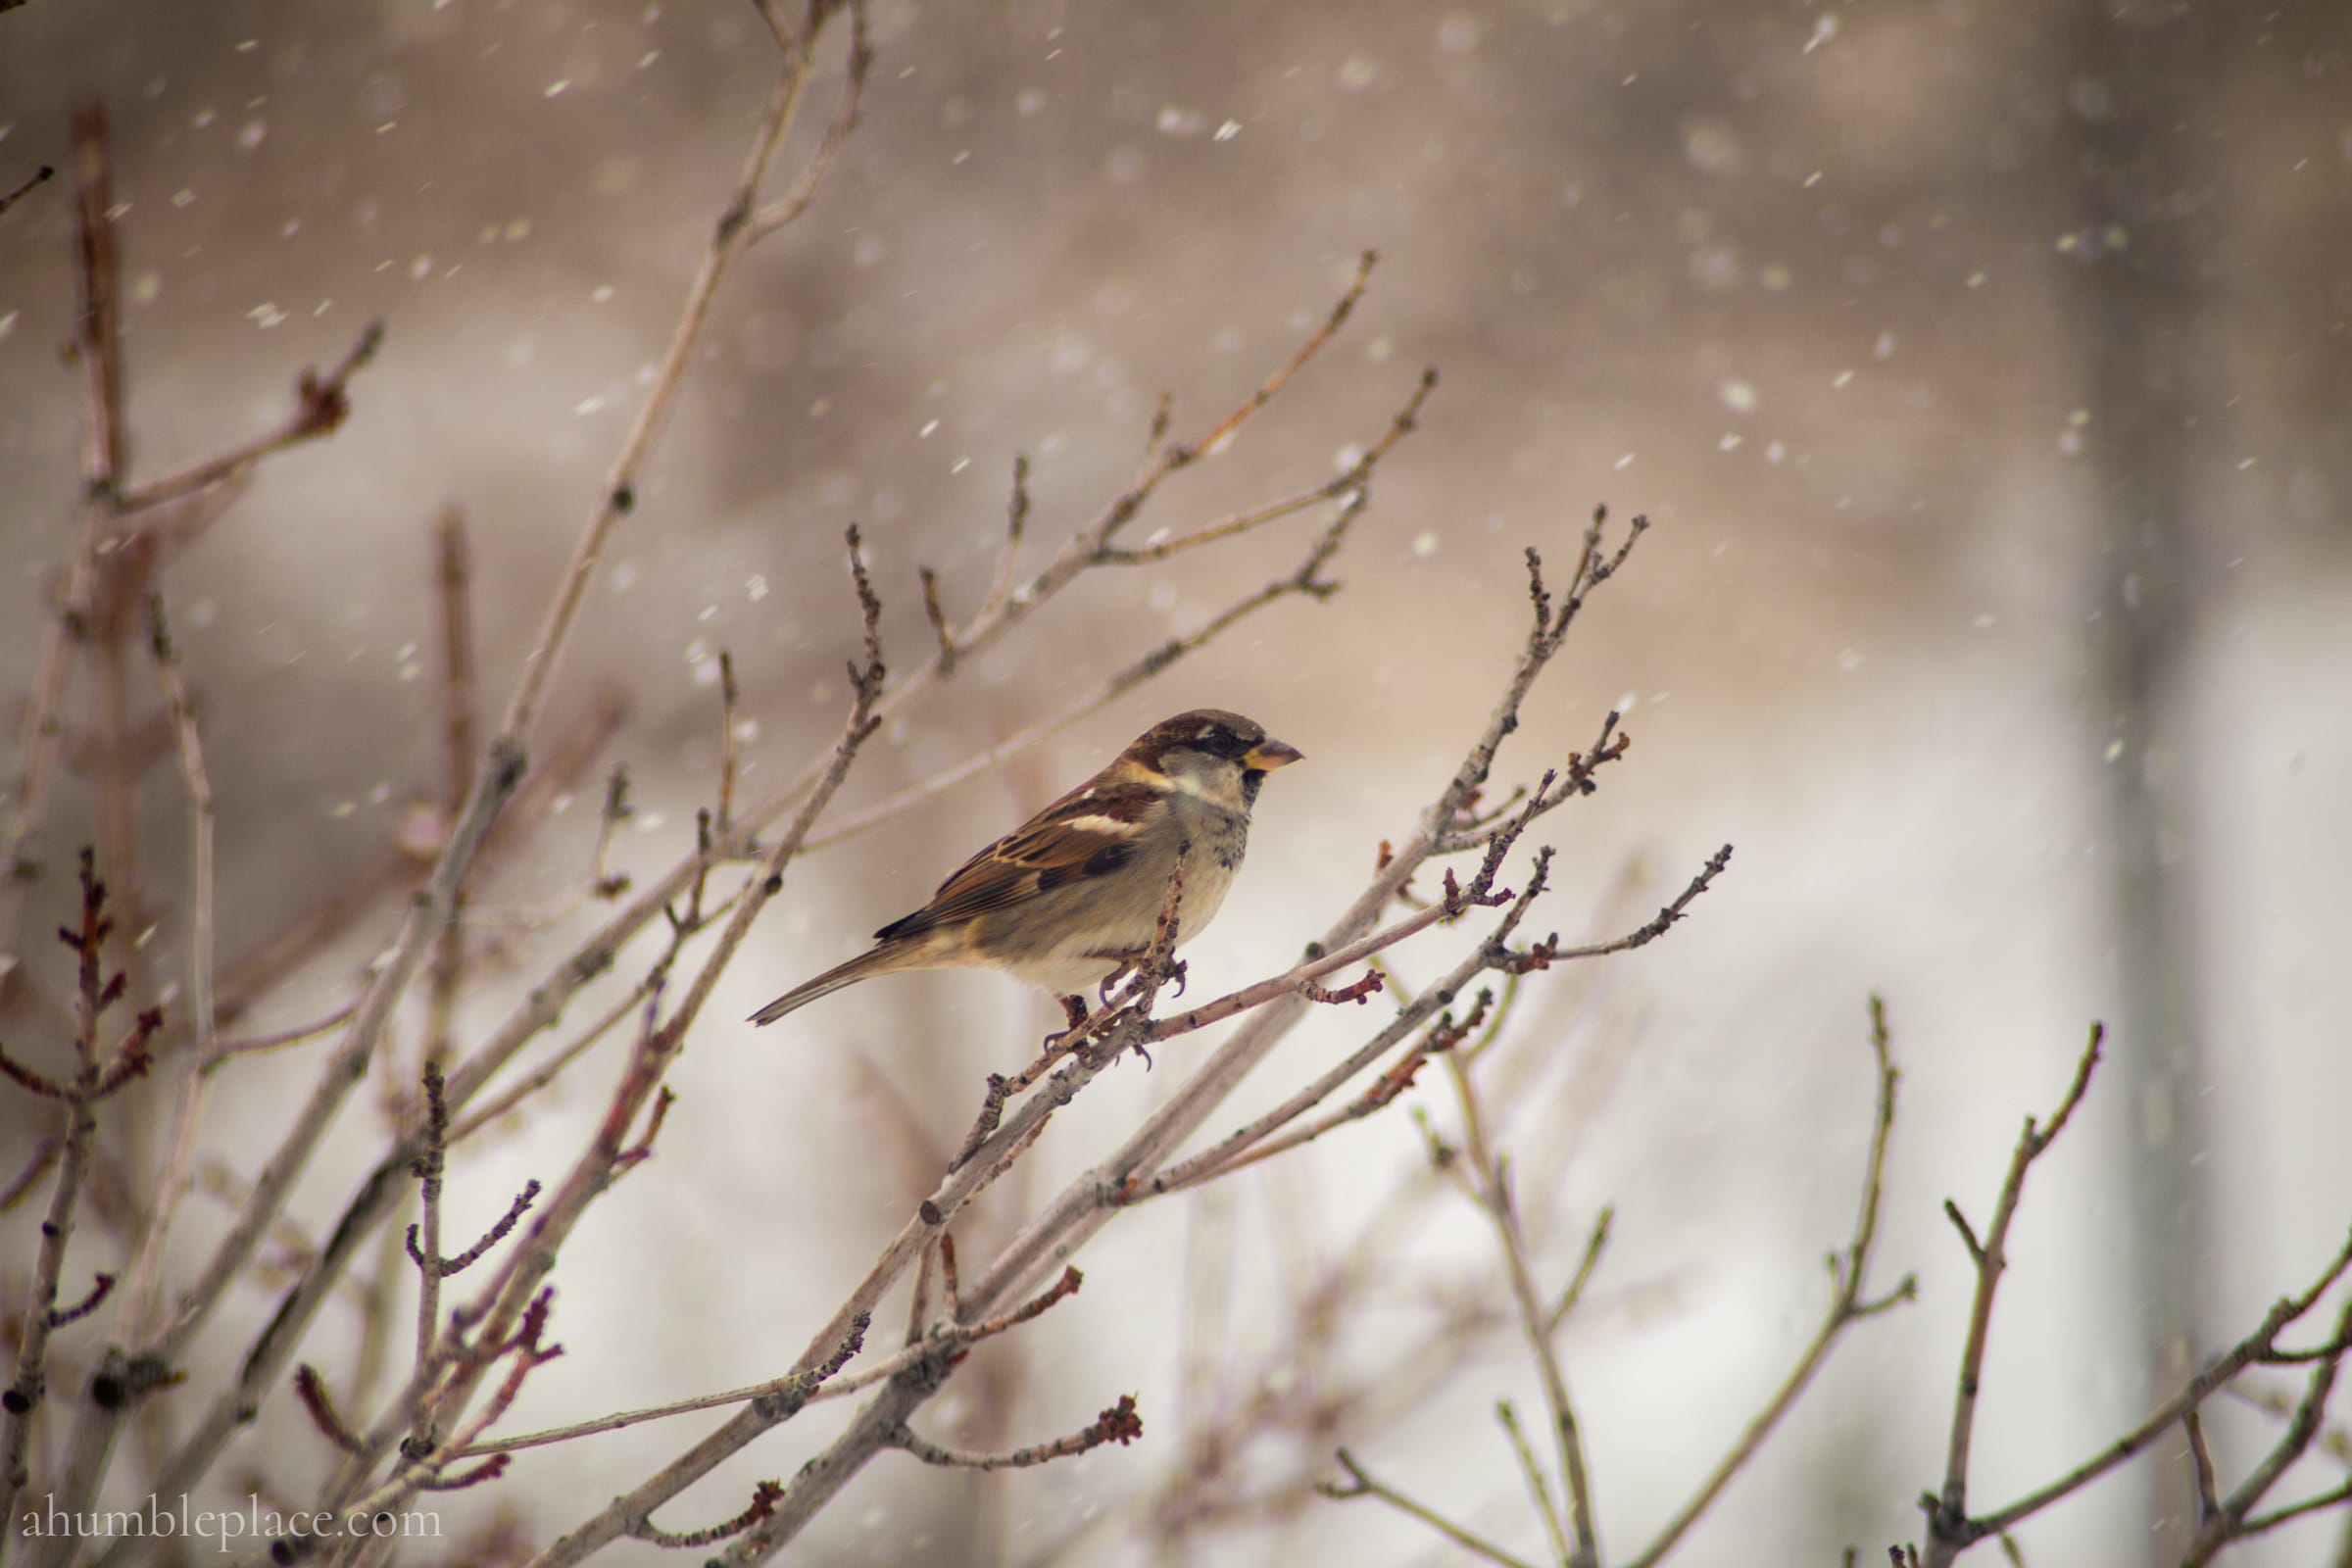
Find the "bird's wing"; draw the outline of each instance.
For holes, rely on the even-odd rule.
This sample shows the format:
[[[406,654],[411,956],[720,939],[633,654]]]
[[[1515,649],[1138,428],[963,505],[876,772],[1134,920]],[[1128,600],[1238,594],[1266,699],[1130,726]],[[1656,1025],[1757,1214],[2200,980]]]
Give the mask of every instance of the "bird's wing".
[[[1052,804],[1022,827],[985,849],[948,877],[925,906],[875,933],[884,942],[903,940],[1003,908],[1039,893],[1116,870],[1131,858],[1141,838],[1165,804],[1158,792],[1134,785],[1092,783]]]

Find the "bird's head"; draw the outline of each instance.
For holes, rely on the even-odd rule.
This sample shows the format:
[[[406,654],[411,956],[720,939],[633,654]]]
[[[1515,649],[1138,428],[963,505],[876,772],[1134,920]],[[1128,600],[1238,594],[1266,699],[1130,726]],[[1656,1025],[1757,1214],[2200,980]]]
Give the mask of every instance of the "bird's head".
[[[1302,754],[1286,743],[1270,738],[1257,722],[1231,711],[1204,709],[1192,710],[1161,721],[1135,741],[1121,759],[1161,787],[1180,790],[1215,805],[1247,810],[1268,772],[1301,760]]]

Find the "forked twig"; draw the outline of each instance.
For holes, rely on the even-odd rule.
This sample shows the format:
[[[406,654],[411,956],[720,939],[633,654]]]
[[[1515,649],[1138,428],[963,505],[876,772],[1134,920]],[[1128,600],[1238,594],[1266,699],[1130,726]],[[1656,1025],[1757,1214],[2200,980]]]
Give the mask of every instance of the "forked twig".
[[[1849,1326],[1916,1298],[1917,1279],[1907,1272],[1887,1293],[1872,1298],[1868,1288],[1869,1268],[1877,1242],[1886,1154],[1894,1120],[1899,1073],[1893,1062],[1883,1001],[1874,996],[1870,1004],[1870,1041],[1876,1068],[1876,1099],[1871,1137],[1854,1232],[1844,1250],[1828,1255],[1833,1298],[1821,1324],[1789,1373],[1710,1474],[1653,1541],[1627,1563],[1629,1568],[1653,1568],[1672,1551],[1756,1453],[1798,1399]]]
[[[1976,1266],[1977,1281],[1960,1363],[1943,1484],[1928,1512],[1929,1540],[1924,1557],[1931,1568],[1945,1568],[1961,1548],[1983,1535],[1972,1532],[1967,1510],[1967,1479],[1974,1423],[1995,1294],[2007,1264],[2006,1242],[2030,1169],[2065,1128],[2087,1090],[2101,1053],[2104,1027],[2093,1025],[2071,1083],[2045,1129],[2029,1115],[2016,1146],[1988,1226],[1981,1241],[1950,1199],[1945,1207]]]

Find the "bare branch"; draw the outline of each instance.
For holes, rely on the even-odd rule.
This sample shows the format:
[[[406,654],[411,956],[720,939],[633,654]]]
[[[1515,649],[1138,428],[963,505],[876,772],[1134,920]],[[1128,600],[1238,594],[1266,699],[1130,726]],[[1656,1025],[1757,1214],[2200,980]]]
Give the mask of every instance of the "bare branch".
[[[861,1348],[869,1318],[854,1319],[851,1330],[832,1357],[814,1369],[719,1394],[613,1414],[558,1428],[475,1443],[462,1456],[508,1452],[565,1442],[675,1415],[742,1403],[764,1403],[783,1411],[782,1420],[815,1399],[829,1396],[835,1376]],[[892,1357],[891,1373],[912,1363],[916,1356]],[[879,1367],[864,1375],[871,1382]]]

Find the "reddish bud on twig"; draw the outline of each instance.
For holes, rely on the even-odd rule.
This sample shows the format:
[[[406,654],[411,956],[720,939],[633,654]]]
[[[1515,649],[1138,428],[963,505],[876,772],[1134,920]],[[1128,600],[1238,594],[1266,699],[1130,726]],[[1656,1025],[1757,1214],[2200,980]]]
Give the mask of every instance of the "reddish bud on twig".
[[[418,1483],[418,1489],[424,1492],[443,1493],[461,1491],[498,1479],[508,1469],[512,1458],[511,1454],[501,1453],[492,1456],[474,1468],[453,1474],[446,1474]]]
[[[653,1525],[649,1520],[642,1521],[627,1534],[665,1548],[680,1549],[709,1546],[742,1534],[772,1517],[785,1492],[780,1482],[771,1479],[757,1481],[752,1501],[741,1513],[721,1523],[691,1532],[669,1532]]]
[[[64,1085],[16,1060],[0,1045],[0,1073],[28,1092],[43,1098],[62,1100],[71,1099],[71,1092]],[[27,1181],[12,1190],[12,1201],[19,1200],[31,1184]]]
[[[674,1092],[664,1085],[660,1090],[643,1133],[634,1145],[620,1153],[615,1162],[615,1174],[629,1169],[650,1157],[654,1143],[665,1120],[667,1112],[676,1100]]]
[[[419,1246],[419,1226],[409,1225],[406,1237],[406,1251],[419,1269],[432,1268],[443,1278],[452,1276],[470,1266],[509,1234],[542,1190],[539,1181],[531,1179],[504,1215],[479,1241],[458,1255],[427,1261]]]
[[[355,1455],[362,1453],[365,1444],[335,1408],[321,1376],[314,1365],[306,1362],[299,1366],[295,1381],[298,1397],[319,1431],[342,1452]]]
[[[95,1274],[93,1287],[81,1301],[69,1308],[52,1308],[49,1314],[50,1328],[61,1328],[89,1315],[105,1300],[115,1285],[117,1277],[112,1274],[102,1272]]]
[[[1368,970],[1361,978],[1346,986],[1336,989],[1327,989],[1312,982],[1305,983],[1301,988],[1301,994],[1308,1000],[1319,1004],[1334,1004],[1352,1002],[1360,1004],[1366,1003],[1372,995],[1385,989],[1383,975],[1377,970]]]

